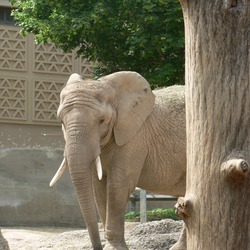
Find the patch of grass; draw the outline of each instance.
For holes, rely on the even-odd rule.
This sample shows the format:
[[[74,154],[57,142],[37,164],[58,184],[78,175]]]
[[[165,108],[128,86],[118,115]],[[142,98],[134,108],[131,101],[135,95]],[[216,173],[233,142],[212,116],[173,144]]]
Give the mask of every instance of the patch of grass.
[[[147,221],[155,221],[165,219],[181,220],[180,219],[175,213],[174,209],[172,208],[167,209],[155,208],[156,209],[149,210],[145,213],[147,213]],[[125,214],[125,220],[129,222],[136,222],[140,221],[140,213],[138,212],[132,212],[132,211]]]

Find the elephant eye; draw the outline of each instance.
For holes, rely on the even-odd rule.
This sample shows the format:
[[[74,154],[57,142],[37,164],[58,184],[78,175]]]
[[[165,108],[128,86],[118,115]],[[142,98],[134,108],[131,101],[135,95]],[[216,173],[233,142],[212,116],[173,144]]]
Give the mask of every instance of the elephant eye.
[[[105,120],[103,119],[102,118],[99,122],[99,125],[102,125],[103,124]]]

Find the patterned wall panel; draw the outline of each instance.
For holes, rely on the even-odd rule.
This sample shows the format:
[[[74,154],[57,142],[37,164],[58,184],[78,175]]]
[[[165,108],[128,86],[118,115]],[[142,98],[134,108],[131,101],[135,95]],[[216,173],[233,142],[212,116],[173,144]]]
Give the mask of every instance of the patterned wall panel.
[[[40,44],[35,46],[34,72],[46,73],[55,74],[71,74],[73,71],[73,67],[74,55],[71,53],[64,53],[56,48],[53,44]]]
[[[27,83],[25,79],[11,78],[0,77],[0,119],[19,120],[25,120],[27,119],[26,100],[27,94],[26,96],[27,90]]]
[[[60,91],[70,75],[74,72],[81,74],[86,78],[92,78],[93,66],[88,60],[84,59],[75,58],[76,52],[69,53],[65,53],[61,50],[57,49],[53,44],[34,44],[34,37],[30,35],[24,38],[19,33],[18,27],[7,25],[0,25],[0,123],[38,124],[45,125],[60,125],[56,115],[59,104]]]
[[[25,71],[27,70],[27,39],[22,37],[17,29],[12,27],[8,29],[4,29],[4,28],[0,26],[0,69],[8,70]]]
[[[86,59],[81,59],[81,70],[80,68],[81,75],[92,78],[93,77],[94,67],[92,63],[91,63]]]
[[[50,80],[50,81],[39,80],[35,80],[34,85],[34,91],[33,95],[34,97],[33,104],[34,108],[33,111],[33,121],[48,122],[58,122],[57,115],[57,111],[59,104],[60,96],[60,92],[63,87],[64,83],[64,82]]]

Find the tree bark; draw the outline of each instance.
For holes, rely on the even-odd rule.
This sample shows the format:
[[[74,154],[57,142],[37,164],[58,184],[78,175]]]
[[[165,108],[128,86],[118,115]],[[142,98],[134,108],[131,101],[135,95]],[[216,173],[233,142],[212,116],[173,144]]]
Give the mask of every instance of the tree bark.
[[[187,249],[208,250],[220,249],[231,250],[235,249],[240,250],[250,249],[250,177],[249,172],[250,164],[250,76],[249,72],[250,64],[250,0],[181,0],[185,23],[186,69],[186,102],[187,124],[187,189],[185,197],[178,200],[177,212],[183,216],[187,229]]]

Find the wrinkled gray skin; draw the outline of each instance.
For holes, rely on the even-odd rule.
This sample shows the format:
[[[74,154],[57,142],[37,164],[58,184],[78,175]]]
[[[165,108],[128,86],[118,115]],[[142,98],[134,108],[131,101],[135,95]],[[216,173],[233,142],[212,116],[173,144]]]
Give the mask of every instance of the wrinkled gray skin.
[[[152,92],[148,83],[142,76],[134,72],[118,72],[96,80],[83,80],[81,76],[75,74],[71,75],[65,88],[62,90],[58,115],[62,121],[64,134],[66,143],[65,152],[66,163],[69,169],[73,184],[75,188],[83,216],[85,220],[94,249],[102,249],[99,235],[95,210],[95,202],[104,227],[107,241],[104,249],[127,249],[124,237],[124,213],[130,194],[138,187],[154,193],[179,196],[184,195],[185,189],[186,165],[186,151],[184,90],[184,86],[174,86]],[[102,180],[98,179],[94,161],[100,155],[103,172]]]

